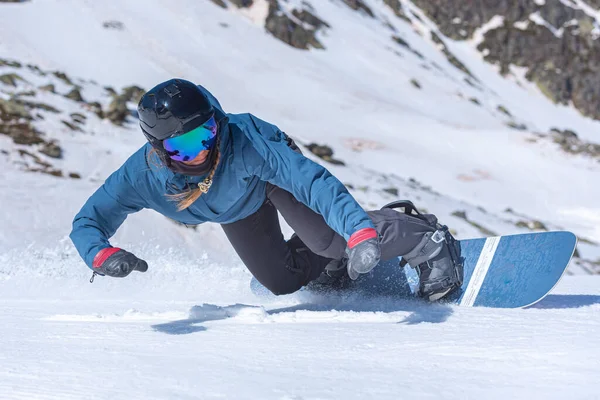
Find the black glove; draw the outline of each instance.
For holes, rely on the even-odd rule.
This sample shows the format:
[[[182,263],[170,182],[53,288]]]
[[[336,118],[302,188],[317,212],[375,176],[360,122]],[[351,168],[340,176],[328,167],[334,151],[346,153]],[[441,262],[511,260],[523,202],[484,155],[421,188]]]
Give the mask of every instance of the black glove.
[[[347,267],[349,276],[352,280],[356,280],[360,274],[364,274],[369,272],[380,262],[381,252],[377,230],[371,228],[365,228],[356,232],[349,238],[346,252],[348,256],[348,262]]]
[[[111,276],[112,277],[125,277],[135,270],[142,272],[146,272],[148,268],[148,265],[145,261],[138,258],[133,254],[119,248],[110,247],[102,250],[95,256],[93,263],[93,270],[95,274]]]

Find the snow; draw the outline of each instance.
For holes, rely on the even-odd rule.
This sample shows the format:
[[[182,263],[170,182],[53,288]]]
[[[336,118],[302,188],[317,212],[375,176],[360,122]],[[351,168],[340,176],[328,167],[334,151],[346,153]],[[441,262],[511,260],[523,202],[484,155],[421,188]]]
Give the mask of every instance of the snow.
[[[245,289],[237,293],[235,301],[224,299],[222,294],[199,291],[193,297],[173,296],[171,281],[158,288],[146,288],[138,282],[122,281],[117,293],[94,289],[84,297],[66,295],[50,298],[6,299],[0,303],[0,326],[5,326],[0,344],[0,392],[3,398],[56,398],[127,399],[132,398],[359,399],[371,396],[381,399],[441,397],[447,399],[480,398],[592,398],[596,392],[597,357],[600,301],[599,278],[566,277],[555,292],[533,308],[522,310],[497,310],[418,304],[393,300],[329,299],[329,303],[293,298],[258,304]],[[108,280],[100,280],[92,286],[104,287]],[[220,284],[215,277],[205,276],[213,284]]]
[[[441,36],[449,50],[474,74],[475,87],[465,83],[465,74],[451,65],[429,35],[438,30],[411,2],[402,3],[424,19],[409,26],[380,2],[368,1],[424,59],[391,41],[388,27],[337,2],[311,2],[317,15],[332,26],[318,38],[327,50],[299,51],[277,41],[262,28],[266,0],[248,10],[222,9],[207,1],[133,1],[50,0],[0,5],[0,58],[13,59],[49,70],[64,71],[81,87],[84,99],[109,104],[105,85],[118,89],[134,84],[147,88],[175,75],[205,84],[230,112],[252,112],[284,129],[303,146],[314,141],[332,146],[346,166],[326,165],[368,210],[400,198],[407,198],[436,215],[462,238],[484,236],[477,223],[499,234],[528,232],[516,222],[539,219],[550,229],[572,229],[580,238],[580,255],[553,293],[533,308],[521,310],[473,309],[396,300],[353,297],[316,298],[302,293],[273,299],[256,298],[249,290],[250,275],[231,248],[218,224],[188,230],[147,209],[128,218],[111,242],[149,261],[149,271],[122,279],[96,278],[95,283],[68,238],[72,218],[90,194],[144,141],[132,117],[122,128],[100,119],[82,105],[63,97],[73,86],[24,68],[0,67],[0,73],[15,72],[27,79],[17,89],[0,84],[0,97],[54,83],[58,94],[39,92],[30,100],[49,104],[61,110],[58,115],[43,111],[34,126],[62,145],[64,159],[41,158],[66,172],[78,172],[83,179],[60,178],[23,171],[18,149],[32,150],[0,135],[0,168],[0,329],[0,399],[128,398],[344,399],[365,398],[592,398],[596,393],[600,296],[600,277],[587,275],[600,257],[600,190],[597,185],[600,164],[590,158],[565,154],[544,135],[552,127],[574,129],[582,139],[598,142],[599,123],[582,117],[574,108],[551,104],[517,67],[505,78],[475,50],[484,32],[504,23],[497,15],[468,42],[456,42]],[[83,132],[72,132],[62,122],[74,111],[87,116]],[[103,21],[122,21],[123,31],[103,29]],[[523,133],[505,127],[510,120],[528,125]],[[500,104],[510,110],[513,119],[497,111]],[[284,5],[288,11],[303,1],[291,0]],[[422,85],[419,91],[410,82],[413,78]],[[469,220],[458,217],[456,211],[465,212]]]

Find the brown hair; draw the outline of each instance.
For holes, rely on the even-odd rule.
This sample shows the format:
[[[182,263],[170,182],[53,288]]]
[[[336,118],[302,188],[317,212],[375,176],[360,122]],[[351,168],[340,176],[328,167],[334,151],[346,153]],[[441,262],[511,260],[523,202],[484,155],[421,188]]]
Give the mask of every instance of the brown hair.
[[[196,189],[189,189],[184,192],[173,194],[164,194],[168,199],[172,201],[178,202],[177,206],[177,210],[180,211],[184,210],[196,201],[203,193],[207,193],[211,186],[214,175],[221,156],[220,149],[220,136],[218,136],[215,147],[215,151],[217,152],[213,166],[209,174],[202,182],[198,183]],[[164,160],[156,148],[152,148],[148,154],[148,162],[159,167],[166,167],[167,160]],[[152,161],[151,159],[152,155],[156,155],[161,162]]]

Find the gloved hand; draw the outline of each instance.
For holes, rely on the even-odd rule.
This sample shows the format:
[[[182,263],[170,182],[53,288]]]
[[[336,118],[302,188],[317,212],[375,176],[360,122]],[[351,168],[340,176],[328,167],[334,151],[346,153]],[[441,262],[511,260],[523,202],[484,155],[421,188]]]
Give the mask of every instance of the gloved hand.
[[[381,255],[378,233],[374,228],[365,228],[357,231],[351,235],[348,241],[346,252],[348,256],[348,262],[347,267],[349,276],[352,280],[356,280],[360,274],[364,274],[370,272],[379,262]]]
[[[147,272],[148,266],[145,261],[138,258],[133,254],[119,248],[110,247],[101,250],[95,257],[93,261],[93,271],[98,274],[103,275],[107,275],[113,277],[125,277],[135,270],[142,272]]]

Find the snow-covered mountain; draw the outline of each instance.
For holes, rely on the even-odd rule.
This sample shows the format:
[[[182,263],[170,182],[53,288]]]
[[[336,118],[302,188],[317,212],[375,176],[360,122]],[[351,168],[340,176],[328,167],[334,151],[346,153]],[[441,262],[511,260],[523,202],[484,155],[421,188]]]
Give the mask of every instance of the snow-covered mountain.
[[[0,235],[0,398],[365,398],[429,397],[454,398],[558,397],[593,398],[598,349],[599,278],[587,275],[600,272],[599,123],[579,99],[588,92],[571,90],[572,99],[553,100],[548,91],[560,87],[556,68],[536,69],[548,54],[540,49],[534,63],[501,53],[494,39],[504,31],[547,29],[558,39],[573,36],[577,24],[593,37],[598,31],[598,13],[584,1],[524,1],[518,17],[487,0],[470,12],[453,0],[442,14],[439,1],[327,0],[198,0],[148,1],[35,0],[24,2],[0,2]],[[579,236],[578,254],[566,276],[558,290],[534,309],[504,311],[418,305],[390,300],[375,303],[359,298],[312,299],[300,294],[269,300],[255,298],[248,289],[249,275],[216,224],[189,229],[147,210],[130,217],[112,241],[149,261],[150,271],[121,280],[99,279],[88,285],[89,273],[68,239],[72,218],[84,201],[143,141],[133,112],[140,92],[173,75],[195,81],[213,91],[228,112],[250,112],[278,125],[344,182],[365,208],[377,208],[396,198],[407,198],[438,216],[460,238],[567,228]]]

